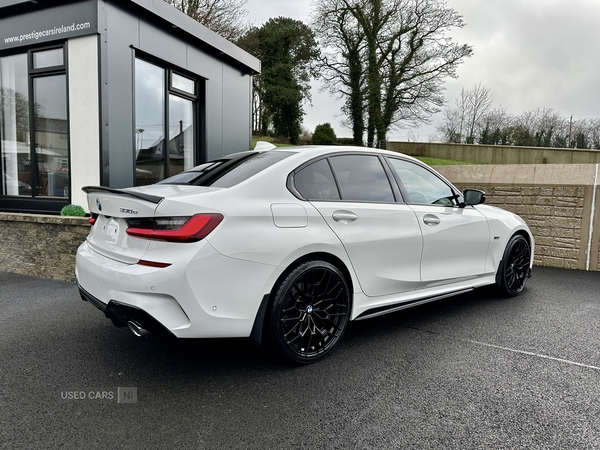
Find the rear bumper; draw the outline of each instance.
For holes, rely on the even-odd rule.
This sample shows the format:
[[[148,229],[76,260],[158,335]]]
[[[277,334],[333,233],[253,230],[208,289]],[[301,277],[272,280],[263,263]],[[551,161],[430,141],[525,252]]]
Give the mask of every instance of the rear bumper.
[[[154,333],[170,336],[174,334],[153,317],[141,309],[126,305],[120,304],[112,300],[107,304],[105,304],[86,291],[80,286],[78,286],[81,299],[90,303],[104,313],[107,318],[109,318],[116,327],[126,327],[129,321],[134,321],[140,324],[143,324],[143,328]]]
[[[249,337],[263,297],[269,292],[268,281],[273,275],[275,267],[227,257],[215,251],[205,240],[195,244],[179,244],[169,267],[159,268],[119,262],[97,253],[85,241],[78,249],[76,260],[76,277],[82,298],[103,312],[117,326],[125,326],[128,320],[135,320],[149,331],[166,331],[179,338]],[[166,253],[163,242],[157,250],[158,257],[153,258],[152,245],[143,259],[164,261]]]

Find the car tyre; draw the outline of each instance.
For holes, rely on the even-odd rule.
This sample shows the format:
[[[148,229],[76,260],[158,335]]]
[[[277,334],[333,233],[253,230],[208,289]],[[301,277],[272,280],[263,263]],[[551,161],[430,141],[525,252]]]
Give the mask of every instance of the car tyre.
[[[311,363],[321,360],[330,353],[340,340],[347,326],[350,312],[350,292],[347,281],[341,271],[331,263],[320,260],[310,260],[296,264],[274,287],[265,320],[265,340],[268,347],[276,356],[285,360],[303,364]]]
[[[521,235],[515,235],[509,241],[505,249],[503,257],[496,276],[496,285],[502,295],[512,297],[519,295],[523,290],[530,275],[530,268],[531,248],[529,242]]]

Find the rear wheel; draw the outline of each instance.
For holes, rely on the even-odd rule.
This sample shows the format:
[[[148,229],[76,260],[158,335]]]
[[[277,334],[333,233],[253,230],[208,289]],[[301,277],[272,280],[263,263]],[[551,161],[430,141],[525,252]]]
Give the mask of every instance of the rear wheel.
[[[299,263],[275,286],[267,313],[265,328],[265,340],[270,349],[280,358],[299,363],[310,363],[318,361],[330,353],[342,336],[348,323],[350,310],[350,295],[348,285],[342,273],[331,263],[319,260],[313,260]]]
[[[515,235],[509,241],[505,250],[496,278],[496,284],[502,294],[512,297],[519,295],[524,288],[530,273],[530,268],[531,248],[529,242],[522,235]]]

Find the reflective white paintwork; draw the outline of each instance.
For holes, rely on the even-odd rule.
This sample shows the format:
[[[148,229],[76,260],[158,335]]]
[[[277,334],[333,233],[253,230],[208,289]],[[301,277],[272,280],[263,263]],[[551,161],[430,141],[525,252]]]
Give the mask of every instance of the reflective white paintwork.
[[[247,180],[228,188],[158,185],[126,189],[130,192],[164,198],[157,203],[112,192],[91,192],[88,196],[89,211],[100,215],[77,254],[76,273],[79,286],[104,303],[114,300],[146,311],[178,337],[238,337],[249,336],[264,297],[270,294],[278,279],[296,260],[313,255],[327,256],[345,270],[353,291],[351,320],[372,309],[422,299],[493,283],[507,242],[517,232],[525,233],[533,247],[533,238],[524,221],[512,213],[485,205],[458,207],[387,202],[306,201],[293,194],[287,186],[288,176],[305,162],[329,153],[366,153],[403,158],[418,164],[413,158],[390,152],[348,147],[290,147],[265,151],[294,153]],[[202,212],[223,214],[223,220],[205,239],[191,244],[150,240],[126,235],[128,218],[186,216]],[[171,264],[163,269],[136,264],[140,259]]]

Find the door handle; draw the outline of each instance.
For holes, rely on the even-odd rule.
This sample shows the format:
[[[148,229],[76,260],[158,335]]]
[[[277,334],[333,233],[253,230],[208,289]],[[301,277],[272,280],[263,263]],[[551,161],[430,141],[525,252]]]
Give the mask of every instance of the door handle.
[[[347,224],[356,220],[358,217],[356,214],[350,211],[336,211],[332,214],[332,218],[337,222],[344,223],[342,224]]]
[[[426,214],[423,218],[423,222],[427,225],[431,226],[435,226],[439,224],[441,222],[440,218],[434,215],[430,214]]]

